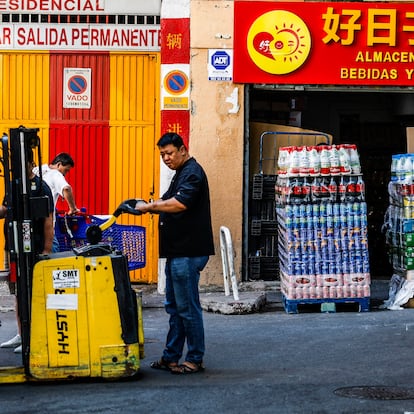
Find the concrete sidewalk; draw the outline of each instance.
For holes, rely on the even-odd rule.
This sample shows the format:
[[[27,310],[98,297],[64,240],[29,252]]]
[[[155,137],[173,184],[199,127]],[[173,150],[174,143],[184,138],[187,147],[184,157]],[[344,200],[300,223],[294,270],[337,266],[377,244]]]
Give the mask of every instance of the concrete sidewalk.
[[[202,289],[200,293],[200,299],[202,307],[204,311],[215,312],[223,314],[246,314],[272,310],[275,311],[284,311],[282,298],[279,282],[246,282],[239,285],[239,300],[235,300],[232,294],[225,296],[224,290],[218,287],[207,289]],[[142,293],[143,308],[162,308],[164,305],[164,294],[158,293],[156,285],[133,285],[134,289]],[[377,309],[382,302],[388,298],[388,280],[373,280],[371,286],[371,308]],[[0,285],[0,312],[14,311],[14,296],[9,294],[7,283],[1,280]]]
[[[225,314],[246,314],[272,310],[275,311],[284,311],[284,309],[279,282],[248,282],[239,284],[239,300],[235,300],[232,294],[225,296],[224,289],[217,288],[203,289],[200,292],[200,299],[203,310]],[[135,289],[142,291],[143,305],[144,308],[155,308],[164,306],[164,295],[157,292],[156,286],[149,286],[135,285]],[[373,280],[371,286],[371,308],[376,309],[388,298],[389,280]]]

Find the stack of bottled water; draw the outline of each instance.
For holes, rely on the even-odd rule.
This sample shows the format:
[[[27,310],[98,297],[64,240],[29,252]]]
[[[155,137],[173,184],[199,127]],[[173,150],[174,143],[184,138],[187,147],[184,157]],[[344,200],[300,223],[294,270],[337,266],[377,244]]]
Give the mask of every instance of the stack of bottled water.
[[[389,258],[395,272],[405,274],[414,270],[414,154],[397,154],[392,156],[391,171],[391,180],[388,186],[389,198],[389,206],[385,214],[384,227],[389,254]]]
[[[278,165],[278,176],[321,176],[352,174],[361,174],[361,169],[359,155],[355,144],[341,144],[339,145],[294,146],[284,147],[279,148]]]
[[[365,298],[370,296],[370,276],[367,231],[367,209],[365,201],[365,190],[356,145],[326,146],[311,147],[285,147],[276,185],[276,203],[277,207],[279,255],[282,292],[287,300],[299,299],[350,298]],[[296,166],[296,156],[303,157],[305,151],[311,159],[317,153],[321,164],[311,162],[303,164],[300,160]],[[350,164],[352,150],[354,161],[354,165]]]

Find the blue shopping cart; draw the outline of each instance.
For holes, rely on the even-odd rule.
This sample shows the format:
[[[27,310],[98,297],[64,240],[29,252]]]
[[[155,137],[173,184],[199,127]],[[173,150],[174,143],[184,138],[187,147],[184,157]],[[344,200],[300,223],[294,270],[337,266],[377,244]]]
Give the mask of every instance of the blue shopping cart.
[[[99,241],[110,245],[114,250],[121,251],[127,258],[129,271],[145,267],[146,261],[146,232],[144,227],[135,225],[130,225],[110,224],[108,228],[106,224],[109,220],[104,218],[84,213],[77,215],[70,216],[61,212],[57,212],[56,216],[55,233],[59,243],[60,251],[66,251],[89,244],[88,233],[88,229],[99,229],[99,227],[106,227],[99,236]],[[124,210],[119,212],[121,205],[111,218],[116,217],[123,212],[129,212],[136,215],[133,210],[129,211]]]

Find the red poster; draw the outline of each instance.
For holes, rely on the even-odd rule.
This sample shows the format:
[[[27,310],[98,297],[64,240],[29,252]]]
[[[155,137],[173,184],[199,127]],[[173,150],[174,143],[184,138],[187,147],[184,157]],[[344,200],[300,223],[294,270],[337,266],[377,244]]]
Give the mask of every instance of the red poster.
[[[180,135],[183,139],[188,148],[189,142],[189,128],[190,120],[189,111],[177,110],[162,110],[161,113],[161,135],[168,132],[174,132]]]
[[[299,84],[394,85],[392,86],[414,85],[414,3],[309,2],[302,3],[235,1],[234,32],[234,83]]]
[[[161,64],[178,63],[189,63],[190,57],[190,22],[189,18],[172,19],[166,18],[161,19]]]

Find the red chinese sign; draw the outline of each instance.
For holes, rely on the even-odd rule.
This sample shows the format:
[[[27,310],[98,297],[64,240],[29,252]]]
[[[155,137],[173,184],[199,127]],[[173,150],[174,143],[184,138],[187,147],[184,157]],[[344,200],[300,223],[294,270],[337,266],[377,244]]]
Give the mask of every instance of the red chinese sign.
[[[234,83],[307,84],[385,85],[402,86],[414,85],[414,3],[363,3],[355,2],[319,3],[315,2],[299,3],[235,1],[234,36]]]
[[[161,63],[165,64],[172,63],[188,63],[189,61],[190,46],[189,27],[190,23],[188,18],[172,19],[166,19],[161,19],[161,52],[162,50],[161,59],[162,59]]]
[[[181,111],[165,110],[161,112],[161,135],[168,132],[173,132],[179,134],[188,148],[189,142],[189,120],[190,116],[189,111]]]
[[[181,136],[188,148],[189,142],[189,128],[190,122],[189,103],[189,94],[187,97],[189,82],[188,78],[190,57],[190,18],[167,18],[161,19],[161,70],[162,82],[161,105],[161,135],[168,132],[173,132],[177,133]]]

